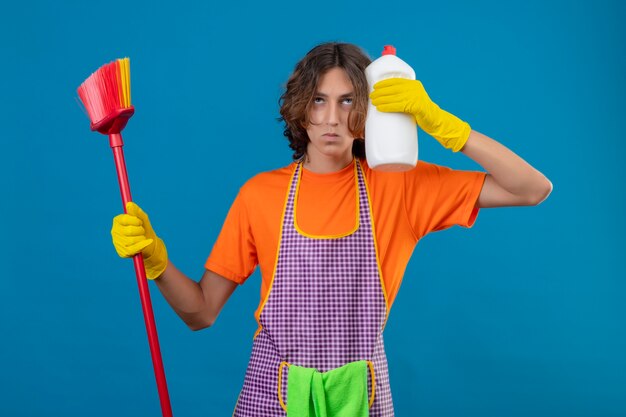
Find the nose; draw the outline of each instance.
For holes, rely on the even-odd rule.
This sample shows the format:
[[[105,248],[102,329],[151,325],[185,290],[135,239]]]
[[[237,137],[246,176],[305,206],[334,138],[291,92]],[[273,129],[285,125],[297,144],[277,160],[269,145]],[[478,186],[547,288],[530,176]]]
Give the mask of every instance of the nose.
[[[325,120],[326,124],[332,126],[336,126],[339,124],[340,116],[340,109],[339,105],[335,102],[329,101],[326,112],[325,116]]]

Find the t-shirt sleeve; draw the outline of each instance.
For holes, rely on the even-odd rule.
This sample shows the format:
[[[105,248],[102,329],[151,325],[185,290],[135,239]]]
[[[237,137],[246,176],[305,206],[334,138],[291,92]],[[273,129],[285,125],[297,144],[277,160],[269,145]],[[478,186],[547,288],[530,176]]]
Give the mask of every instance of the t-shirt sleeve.
[[[455,225],[470,228],[475,223],[479,210],[475,205],[481,191],[486,176],[485,172],[456,170],[446,167],[420,161],[415,169],[405,173],[405,191],[407,214],[416,236],[419,240],[428,233],[445,229]]]
[[[230,208],[220,233],[205,264],[205,268],[216,273],[241,285],[253,272],[258,262],[256,246],[249,219],[249,215],[244,196],[244,188],[242,188]]]

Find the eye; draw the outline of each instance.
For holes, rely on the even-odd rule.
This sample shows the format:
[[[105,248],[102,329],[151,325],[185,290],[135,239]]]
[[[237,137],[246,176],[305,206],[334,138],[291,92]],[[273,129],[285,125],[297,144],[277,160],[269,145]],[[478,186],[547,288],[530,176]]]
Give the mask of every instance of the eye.
[[[321,97],[314,97],[313,102],[316,104],[320,104],[324,102],[324,99]]]
[[[343,100],[344,104],[348,104],[349,105],[353,104],[353,98],[346,98]]]

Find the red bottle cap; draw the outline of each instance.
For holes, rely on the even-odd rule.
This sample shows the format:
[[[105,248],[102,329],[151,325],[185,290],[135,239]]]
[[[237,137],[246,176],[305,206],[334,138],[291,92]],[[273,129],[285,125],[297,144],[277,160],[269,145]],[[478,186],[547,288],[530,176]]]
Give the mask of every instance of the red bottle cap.
[[[383,57],[385,55],[396,55],[396,48],[391,45],[385,45],[382,53]]]

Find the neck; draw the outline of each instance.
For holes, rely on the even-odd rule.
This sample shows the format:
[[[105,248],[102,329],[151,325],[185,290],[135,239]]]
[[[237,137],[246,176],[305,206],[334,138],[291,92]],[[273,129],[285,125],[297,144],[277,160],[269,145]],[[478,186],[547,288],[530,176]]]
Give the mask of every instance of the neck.
[[[339,171],[344,168],[352,162],[353,158],[352,154],[345,157],[336,159],[332,158],[320,158],[319,156],[315,156],[311,157],[311,154],[306,154],[304,160],[303,166],[308,170],[315,173],[324,174],[331,173]]]

